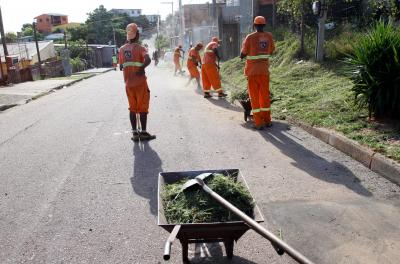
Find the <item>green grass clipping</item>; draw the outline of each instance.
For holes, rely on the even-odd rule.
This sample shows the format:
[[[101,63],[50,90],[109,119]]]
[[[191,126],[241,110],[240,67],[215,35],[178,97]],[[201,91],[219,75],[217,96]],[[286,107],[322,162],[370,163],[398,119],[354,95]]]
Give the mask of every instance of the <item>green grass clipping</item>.
[[[165,216],[168,223],[172,224],[183,223],[209,223],[218,222],[241,221],[238,217],[221,205],[209,195],[197,184],[182,191],[182,187],[190,178],[186,178],[173,184],[166,184],[163,189],[162,196]],[[207,185],[214,191],[249,216],[254,218],[254,202],[248,189],[240,182],[236,181],[236,177],[219,174],[213,174],[204,180]]]

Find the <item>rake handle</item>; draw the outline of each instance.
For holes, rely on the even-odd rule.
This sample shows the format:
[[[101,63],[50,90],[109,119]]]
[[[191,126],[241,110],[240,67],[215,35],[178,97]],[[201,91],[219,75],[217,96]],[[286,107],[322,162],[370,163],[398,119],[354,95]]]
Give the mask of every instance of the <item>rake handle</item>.
[[[270,241],[273,246],[279,255],[283,255],[281,254],[286,253],[299,263],[302,264],[315,264],[289,245],[267,230],[253,219],[248,216],[236,207],[219,195],[206,185],[202,179],[196,178],[197,181],[204,191],[206,192],[213,198],[222,205],[235,214],[247,224],[255,231],[262,236]]]

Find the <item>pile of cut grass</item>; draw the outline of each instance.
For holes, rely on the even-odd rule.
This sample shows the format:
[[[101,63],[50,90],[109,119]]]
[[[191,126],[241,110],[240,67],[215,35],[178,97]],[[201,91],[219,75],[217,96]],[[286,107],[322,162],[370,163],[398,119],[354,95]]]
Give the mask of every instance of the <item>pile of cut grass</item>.
[[[165,184],[162,195],[165,216],[168,223],[174,224],[179,223],[207,223],[218,222],[237,221],[241,219],[222,206],[209,195],[201,189],[199,185],[193,186],[182,192],[182,187],[188,179],[187,178],[172,184]],[[235,181],[235,177],[218,174],[213,174],[205,179],[205,183],[214,191],[238,208],[249,216],[254,218],[254,202],[247,188],[242,183]]]

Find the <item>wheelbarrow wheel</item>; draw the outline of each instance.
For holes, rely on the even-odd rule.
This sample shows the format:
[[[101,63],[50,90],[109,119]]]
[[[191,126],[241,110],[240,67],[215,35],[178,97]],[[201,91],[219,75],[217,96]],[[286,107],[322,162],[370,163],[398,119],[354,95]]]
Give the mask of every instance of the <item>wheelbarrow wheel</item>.
[[[232,259],[233,257],[234,241],[233,239],[228,239],[230,240],[226,240],[224,243],[225,248],[227,256],[228,259]]]

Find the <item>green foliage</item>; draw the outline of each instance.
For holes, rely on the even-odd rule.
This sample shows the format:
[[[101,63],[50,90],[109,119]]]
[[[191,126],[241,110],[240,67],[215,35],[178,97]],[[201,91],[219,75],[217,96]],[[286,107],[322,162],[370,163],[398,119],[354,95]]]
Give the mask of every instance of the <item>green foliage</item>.
[[[169,223],[206,223],[217,222],[236,221],[240,220],[239,218],[217,202],[197,185],[193,186],[186,190],[182,191],[182,186],[189,179],[185,179],[176,183],[165,185],[162,194],[165,217]],[[249,192],[245,186],[237,181],[232,177],[219,174],[214,174],[205,179],[206,184],[214,191],[248,215],[254,218],[254,202]]]
[[[80,28],[76,34],[80,37],[73,40],[80,39],[86,39],[87,37],[89,43],[100,44],[105,44],[114,43],[114,31],[115,29],[115,34],[117,46],[123,45],[126,41],[126,35],[125,30],[126,26],[130,23],[135,23],[144,30],[148,30],[151,26],[146,16],[130,17],[126,14],[115,14],[109,11],[102,5],[101,5],[93,11],[89,13],[84,28]]]
[[[155,40],[155,46],[157,50],[161,50],[165,49],[169,47],[169,42],[168,38],[162,35],[159,35]]]
[[[348,62],[352,71],[351,79],[353,80],[354,86],[352,90],[354,94],[356,102],[360,107],[367,107],[371,116],[371,113],[378,117],[400,117],[400,33],[399,29],[395,28],[391,22],[387,23],[379,22],[366,34],[358,39],[354,44],[354,54],[349,57]]]
[[[326,57],[330,60],[341,60],[350,55],[354,53],[354,44],[357,40],[360,37],[361,33],[356,33],[347,31],[339,34],[340,35],[335,36],[330,39],[326,40],[325,47],[325,53]]]
[[[52,33],[63,33],[63,30],[60,28],[54,28],[56,29],[52,30]]]
[[[88,39],[89,43],[102,44],[108,44],[112,39],[112,23],[111,23],[113,15],[111,12],[107,11],[103,5],[101,5],[93,11],[88,13],[88,17],[85,23],[87,25],[88,35]]]
[[[396,0],[369,0],[368,3],[368,8],[370,12],[374,15],[375,19],[380,19],[387,20],[390,18],[394,19],[399,17],[400,12],[399,7],[400,9],[399,4]]]
[[[17,42],[17,37],[16,33],[12,32],[7,32],[5,35],[5,39],[6,43],[13,43]]]
[[[347,69],[340,63],[332,61],[327,64],[318,64],[308,61],[297,61],[296,56],[296,51],[300,45],[297,39],[293,34],[286,34],[284,40],[276,42],[276,52],[270,63],[271,83],[270,81],[271,92],[277,100],[271,105],[273,118],[278,119],[284,119],[289,118],[301,121],[312,125],[334,129],[364,145],[400,162],[400,154],[399,133],[400,126],[393,122],[394,126],[386,125],[381,129],[367,119],[368,115],[367,109],[357,107],[354,103],[352,90],[353,84],[349,77],[343,74]],[[221,74],[225,83],[224,87],[236,96],[235,93],[244,92],[247,85],[246,80],[243,75],[244,62],[236,58],[222,64]],[[338,36],[344,35],[339,39],[345,39],[345,33],[340,32]],[[348,41],[351,42],[358,37],[353,35]],[[332,42],[337,36],[332,36]],[[363,33],[354,33],[358,36]]]
[[[73,58],[77,58],[86,59],[86,45],[85,41],[81,40],[77,40],[79,41],[70,41],[68,47],[68,48],[70,51],[70,57]]]
[[[72,68],[72,72],[77,72],[85,70],[85,65],[84,61],[77,57],[78,58],[72,59],[70,59],[70,61]]]
[[[29,36],[34,36],[33,27],[33,25],[28,23],[24,24],[23,23],[21,30],[21,35],[22,37]],[[44,37],[41,33],[37,32],[36,32],[38,40],[43,40],[44,38]]]
[[[84,24],[80,24],[79,26],[69,27],[66,29],[69,35],[69,38],[71,41],[86,40],[88,33],[88,29],[86,25]]]

